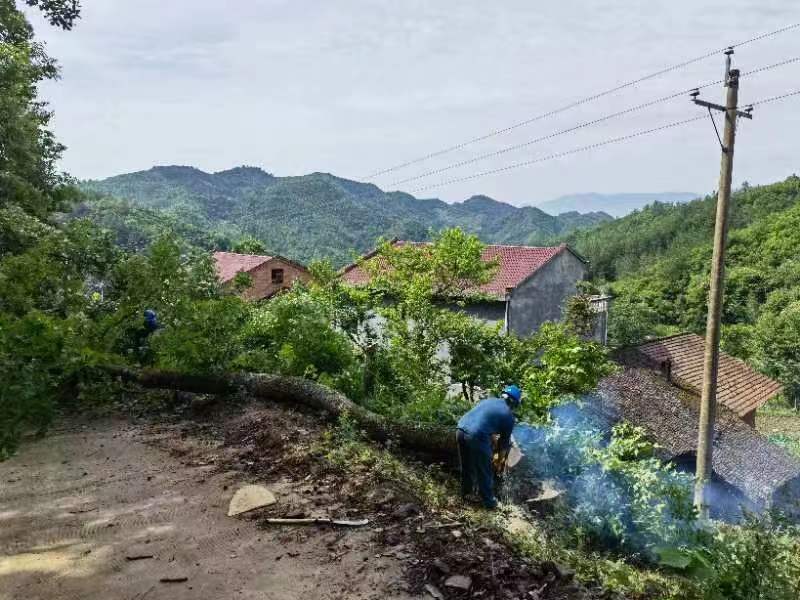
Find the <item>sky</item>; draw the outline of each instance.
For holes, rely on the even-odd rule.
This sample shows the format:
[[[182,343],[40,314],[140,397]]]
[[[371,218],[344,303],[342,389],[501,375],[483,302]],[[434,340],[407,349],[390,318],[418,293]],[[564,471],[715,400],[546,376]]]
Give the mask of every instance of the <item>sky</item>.
[[[67,149],[61,166],[79,179],[100,178],[162,165],[190,165],[211,172],[246,164],[283,176],[320,171],[453,202],[481,193],[516,205],[535,204],[564,194],[681,191],[707,193],[717,188],[720,148],[708,118],[622,143],[456,183],[440,183],[565,151],[702,114],[685,96],[596,125],[414,181],[398,181],[527,141],[722,77],[724,63],[722,53],[548,118],[371,179],[373,173],[517,123],[661,69],[800,20],[797,0],[678,0],[647,2],[640,0],[561,0],[557,2],[450,0],[338,0],[332,3],[313,0],[83,0],[83,16],[72,32],[59,32],[32,14],[35,30],[62,67],[62,79],[42,86],[41,93],[55,111],[54,130]],[[753,121],[741,124],[736,148],[733,185],[769,183],[800,171],[800,96],[758,107]],[[733,64],[744,72],[800,55],[799,28],[737,49]],[[740,104],[800,89],[799,63],[741,78]],[[704,88],[701,98],[723,103],[723,87]]]

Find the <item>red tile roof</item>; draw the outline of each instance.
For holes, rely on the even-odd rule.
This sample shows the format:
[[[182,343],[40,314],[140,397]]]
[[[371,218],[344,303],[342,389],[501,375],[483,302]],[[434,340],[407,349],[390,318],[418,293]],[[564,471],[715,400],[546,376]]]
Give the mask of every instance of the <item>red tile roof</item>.
[[[723,404],[738,415],[743,416],[758,408],[783,390],[781,384],[754,370],[742,361],[720,351],[718,378],[717,402]],[[671,377],[676,384],[698,395],[702,392],[702,385],[705,341],[703,337],[690,333],[684,333],[640,344],[636,349],[650,361],[652,366],[659,367],[668,359],[671,364]]]
[[[570,251],[565,243],[559,246],[547,247],[488,245],[483,249],[482,260],[487,262],[497,258],[500,262],[492,280],[480,288],[482,292],[498,298],[505,298],[506,288],[514,288],[543,266],[555,256],[564,250]],[[343,272],[343,280],[353,284],[363,284],[369,280],[369,275],[356,263],[345,268]],[[411,243],[421,245],[428,245],[423,243],[415,242],[395,241],[396,246]],[[375,252],[365,255],[364,259],[369,260]]]
[[[238,272],[248,272],[273,258],[272,256],[242,254],[229,252],[220,252],[213,253],[217,275],[222,283],[232,280]]]

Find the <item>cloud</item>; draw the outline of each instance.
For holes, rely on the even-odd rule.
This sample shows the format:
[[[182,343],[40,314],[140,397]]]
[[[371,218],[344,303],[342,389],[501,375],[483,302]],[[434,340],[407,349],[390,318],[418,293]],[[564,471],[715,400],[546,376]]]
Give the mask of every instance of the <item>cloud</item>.
[[[259,164],[278,174],[325,171],[356,177],[503,127],[676,62],[791,22],[791,0],[736,1],[730,11],[722,0],[645,3],[635,0],[543,3],[515,0],[492,4],[475,0],[341,0],[337,1],[97,0],[84,3],[84,17],[73,32],[59,32],[36,19],[35,27],[63,68],[63,80],[42,89],[56,111],[55,131],[69,147],[63,165],[78,177],[102,177],[163,162],[221,169],[240,163]],[[693,128],[559,161],[435,190],[451,201],[479,193],[519,202],[541,200],[582,189],[608,192],[713,189],[719,162],[711,131]],[[720,76],[722,57],[716,57],[591,103],[419,166],[426,170],[527,140]],[[778,177],[791,166],[791,142],[800,132],[797,119],[762,119],[746,129],[735,173],[755,183]],[[625,133],[694,112],[681,98],[667,107],[621,119],[514,154],[473,166],[475,171]],[[735,60],[745,68],[765,64],[796,54],[796,33],[737,49]],[[796,65],[773,77],[743,82],[743,98],[783,92],[800,72]],[[775,105],[763,112],[786,117],[788,108]],[[749,146],[770,146],[770,154],[749,151]],[[708,89],[709,97],[721,99],[722,90]],[[777,123],[781,135],[760,125]],[[375,182],[386,186],[397,176]]]

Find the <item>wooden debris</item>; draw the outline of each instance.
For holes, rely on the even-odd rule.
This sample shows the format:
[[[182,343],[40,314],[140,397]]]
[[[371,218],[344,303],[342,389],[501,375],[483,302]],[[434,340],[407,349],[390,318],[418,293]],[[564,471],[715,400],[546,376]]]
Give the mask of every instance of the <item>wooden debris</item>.
[[[133,382],[147,388],[171,389],[197,393],[222,394],[244,391],[253,397],[288,403],[292,405],[303,404],[326,412],[334,419],[345,413],[350,415],[371,438],[381,442],[392,439],[407,447],[441,456],[456,457],[456,440],[451,428],[426,424],[395,422],[388,418],[374,413],[355,403],[339,392],[312,381],[299,377],[249,373],[233,373],[225,375],[201,375],[145,369],[135,370],[122,367],[104,367],[105,371],[125,381]]]
[[[184,576],[180,576],[176,577],[163,577],[158,580],[162,583],[180,583],[188,581],[188,577]]]
[[[324,517],[318,517],[316,518],[268,518],[263,521],[270,524],[289,525],[303,525],[330,524],[339,526],[358,527],[366,525],[370,522],[366,519],[352,520],[333,519]]]
[[[445,586],[466,591],[470,589],[472,582],[470,577],[461,575],[453,575],[446,579],[444,583]]]
[[[135,555],[125,556],[126,560],[130,561],[134,561],[154,558],[154,555],[150,554],[143,554],[141,555]]]

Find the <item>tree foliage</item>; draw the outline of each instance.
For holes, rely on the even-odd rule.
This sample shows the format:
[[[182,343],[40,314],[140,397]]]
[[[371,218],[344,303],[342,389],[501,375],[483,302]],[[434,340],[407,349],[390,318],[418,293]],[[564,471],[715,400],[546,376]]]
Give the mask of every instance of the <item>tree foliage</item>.
[[[715,196],[678,205],[655,204],[592,230],[575,232],[569,240],[590,259],[595,279],[610,288],[615,298],[612,305],[609,335],[613,342],[620,345],[639,342],[646,337],[686,330],[704,333],[714,214]],[[792,176],[781,182],[764,186],[745,186],[733,194],[725,289],[722,336],[724,348],[784,383],[792,395],[800,391],[800,375],[795,364],[793,350],[800,346],[800,335],[795,324],[796,303],[800,300],[800,263],[797,252],[800,242],[800,177]]]
[[[226,236],[229,241],[249,235],[263,243],[268,250],[305,263],[329,258],[338,267],[350,262],[353,256],[368,251],[379,237],[421,241],[430,240],[435,232],[456,226],[491,243],[536,245],[579,228],[586,228],[611,218],[603,213],[550,215],[534,207],[516,207],[481,196],[453,205],[437,200],[419,200],[400,192],[384,192],[373,185],[344,179],[323,172],[296,177],[277,177],[253,167],[239,167],[215,173],[207,173],[191,167],[169,166],[83,183],[83,189],[125,202],[135,209],[143,209],[171,217],[180,214],[180,226]],[[106,214],[108,225],[113,228],[126,226]],[[131,219],[127,227],[136,225]]]

